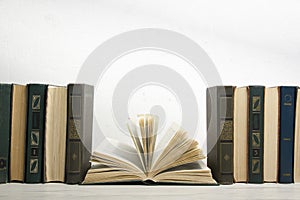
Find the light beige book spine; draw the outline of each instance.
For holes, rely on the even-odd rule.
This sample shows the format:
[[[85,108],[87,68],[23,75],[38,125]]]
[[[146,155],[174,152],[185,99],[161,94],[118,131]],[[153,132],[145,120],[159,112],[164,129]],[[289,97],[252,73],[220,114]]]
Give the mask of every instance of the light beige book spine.
[[[234,123],[233,152],[234,161],[233,159],[234,168],[233,173],[235,183],[236,182],[247,182],[248,157],[248,142],[247,138],[248,130],[248,87],[241,87],[235,89],[234,98]]]
[[[296,113],[295,114],[295,126],[294,151],[294,181],[295,183],[299,183],[300,181],[300,147],[299,143],[300,139],[300,89],[298,89],[297,92]]]
[[[45,136],[44,157],[45,161],[44,168],[44,182],[64,182],[65,174],[66,135],[66,130],[67,108],[67,90],[65,87],[61,87],[49,86],[47,93],[46,115],[45,124]]]
[[[263,155],[264,170],[263,174],[264,178],[264,182],[277,182],[278,174],[278,167],[279,139],[279,111],[280,108],[279,103],[279,87],[274,87],[270,88],[265,88],[265,101],[264,110],[265,108],[264,115],[264,157]]]
[[[24,182],[25,164],[25,155],[26,125],[27,119],[26,121],[27,115],[26,117],[27,111],[26,113],[27,107],[27,90],[26,86],[20,85],[13,85],[12,103],[12,107],[11,130],[11,134],[10,157],[10,181],[17,181]]]

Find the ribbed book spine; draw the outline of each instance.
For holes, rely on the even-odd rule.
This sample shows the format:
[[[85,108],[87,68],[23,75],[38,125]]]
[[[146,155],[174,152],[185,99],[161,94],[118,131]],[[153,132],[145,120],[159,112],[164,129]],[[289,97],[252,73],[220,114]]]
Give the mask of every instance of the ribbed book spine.
[[[264,133],[264,86],[250,86],[249,105],[249,124],[248,145],[249,149],[248,154],[249,158],[248,165],[248,183],[263,183],[263,155]]]
[[[89,160],[91,155],[92,137],[93,106],[93,86],[86,85],[82,84],[68,84],[68,89],[67,126],[67,142],[66,165],[66,183],[71,184],[77,184],[82,182],[85,177],[87,171],[90,167],[90,163]]]
[[[294,154],[294,136],[295,114],[295,107],[297,88],[295,87],[281,87],[280,92],[281,90],[280,97],[280,126],[279,159],[279,183],[293,183],[293,176]]]
[[[208,165],[211,169],[214,177],[220,184],[233,184],[233,96],[235,87],[229,86],[216,86],[218,87],[209,88],[207,91],[207,111],[208,115],[207,119],[208,123],[207,125],[208,131],[208,147],[212,147],[212,150],[208,154]]]
[[[44,142],[44,137],[45,115],[45,107],[46,99],[47,85],[37,84],[28,84],[28,104],[27,111],[28,109],[27,117],[28,121],[27,122],[27,128],[26,139],[27,143],[26,148],[26,157],[25,182],[30,183],[41,183],[43,180],[43,176]]]
[[[12,89],[12,85],[10,84],[0,84],[0,183],[4,183],[8,182],[9,178],[9,165],[10,153],[9,155],[10,147],[10,143],[11,121],[11,103]]]

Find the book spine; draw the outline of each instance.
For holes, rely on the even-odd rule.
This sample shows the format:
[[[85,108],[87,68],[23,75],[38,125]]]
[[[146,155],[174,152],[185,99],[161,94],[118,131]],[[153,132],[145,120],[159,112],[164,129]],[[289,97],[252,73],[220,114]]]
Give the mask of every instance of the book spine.
[[[43,172],[44,146],[44,142],[45,110],[47,85],[35,84],[29,84],[28,87],[28,95],[27,120],[28,118],[27,124],[26,143],[27,141],[26,150],[26,157],[25,182],[30,183],[41,183],[43,179]]]
[[[248,166],[248,183],[263,183],[263,160],[264,126],[264,86],[250,86],[249,105],[249,124],[248,145],[249,149],[248,153],[249,157]]]
[[[0,183],[4,183],[8,182],[9,178],[9,162],[10,156],[9,152],[10,148],[10,143],[11,121],[11,103],[12,89],[12,85],[8,84],[0,84],[0,137]]]
[[[233,96],[235,87],[229,86],[219,86],[214,89],[208,92],[211,99],[210,102],[208,101],[208,115],[215,118],[211,118],[211,124],[208,126],[212,126],[208,132],[208,136],[210,143],[209,146],[214,146],[211,151],[208,155],[208,161],[209,165],[212,169],[215,178],[219,183],[224,184],[233,184]],[[214,108],[209,108],[209,106],[217,106]],[[217,112],[215,115],[210,112]],[[215,145],[210,142],[216,142]],[[213,137],[215,139],[210,139]],[[211,102],[214,102],[213,105]]]
[[[295,114],[295,109],[296,93],[297,87],[281,87],[280,98],[280,126],[279,159],[279,183],[293,183],[293,178],[294,146],[294,136]]]
[[[27,87],[22,85],[13,85],[12,94],[12,98],[11,131],[11,135],[10,158],[10,181],[15,181],[24,182],[25,170],[25,154],[26,136],[27,110],[26,112],[27,106]]]
[[[93,109],[93,87],[81,84],[70,84],[68,87],[67,127],[67,138],[66,169],[66,183],[71,184],[77,184],[82,182],[85,176],[87,171],[90,167],[90,161],[89,163],[91,149],[92,139],[92,131]],[[86,143],[83,143],[83,138]]]

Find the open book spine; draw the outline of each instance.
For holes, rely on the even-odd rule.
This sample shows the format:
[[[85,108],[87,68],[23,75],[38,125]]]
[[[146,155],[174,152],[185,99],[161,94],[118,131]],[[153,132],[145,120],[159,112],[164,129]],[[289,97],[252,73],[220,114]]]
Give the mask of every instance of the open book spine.
[[[216,87],[208,88],[207,93],[207,109],[208,147],[212,147],[212,150],[208,154],[208,166],[211,168],[213,176],[219,183],[224,184],[233,184],[233,96],[235,87],[231,86],[218,86]]]
[[[82,84],[68,84],[68,90],[67,121],[67,138],[66,163],[65,174],[66,176],[65,181],[69,184],[77,184],[82,182],[88,169],[91,167],[89,162],[91,154],[92,141],[93,103],[93,94],[94,90],[93,86]]]

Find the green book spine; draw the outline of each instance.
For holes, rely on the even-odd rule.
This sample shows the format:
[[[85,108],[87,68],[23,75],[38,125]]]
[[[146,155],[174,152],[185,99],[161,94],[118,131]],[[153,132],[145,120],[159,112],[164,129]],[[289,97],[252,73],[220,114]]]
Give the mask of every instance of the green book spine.
[[[93,86],[82,84],[68,84],[68,105],[67,124],[67,138],[66,167],[66,183],[71,184],[76,184],[81,183],[84,179],[88,169],[90,168],[90,159],[92,147],[93,105]]]
[[[28,122],[27,120],[26,147],[25,181],[27,183],[42,183],[43,171],[44,145],[44,141],[45,111],[46,95],[47,89],[47,85],[37,84],[28,84],[28,106],[27,110],[28,110],[27,116]]]
[[[9,161],[10,143],[11,121],[11,103],[12,89],[12,85],[10,84],[0,84],[0,183],[4,183],[8,182],[9,178]]]
[[[250,86],[249,105],[249,120],[248,149],[249,147],[248,156],[249,160],[248,161],[248,183],[263,183],[263,154],[264,132],[264,86]]]
[[[231,86],[218,86],[216,87],[208,88],[207,93],[207,126],[208,130],[207,134],[208,142],[208,148],[212,150],[208,153],[208,166],[211,168],[213,176],[220,184],[233,184],[233,99],[234,91],[235,87]]]

